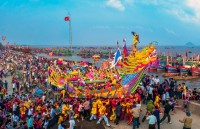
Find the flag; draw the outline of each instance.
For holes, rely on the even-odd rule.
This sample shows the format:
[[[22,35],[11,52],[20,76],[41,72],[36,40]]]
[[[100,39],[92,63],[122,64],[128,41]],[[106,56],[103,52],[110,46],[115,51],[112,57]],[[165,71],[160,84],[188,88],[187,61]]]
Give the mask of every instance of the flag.
[[[126,46],[126,42],[123,47],[123,53],[126,58],[129,54]]]
[[[119,45],[118,39],[117,41],[117,45]]]
[[[117,52],[114,54],[115,56],[112,62],[110,63],[112,63],[111,67],[115,67],[118,62],[118,61],[122,59],[122,56],[120,51],[118,47],[118,49]]]
[[[68,16],[67,16],[63,19],[66,21],[70,21],[70,17]]]
[[[123,42],[126,42],[126,40],[127,39],[123,38]]]
[[[185,56],[188,57],[188,52],[186,50]]]

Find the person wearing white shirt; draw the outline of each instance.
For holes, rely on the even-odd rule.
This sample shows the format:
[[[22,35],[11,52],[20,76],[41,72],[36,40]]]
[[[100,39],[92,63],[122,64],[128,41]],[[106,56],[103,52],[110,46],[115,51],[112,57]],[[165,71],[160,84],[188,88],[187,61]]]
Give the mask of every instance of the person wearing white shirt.
[[[44,104],[46,97],[46,95],[44,93],[42,97],[42,101]]]
[[[70,122],[69,120],[70,125],[69,129],[74,129],[75,123],[74,117],[72,115],[70,120]]]
[[[157,118],[152,114],[150,115],[145,119],[148,120],[149,128],[150,129],[156,129],[155,124],[156,126],[157,120]]]
[[[13,112],[15,112],[17,107],[17,106],[14,102],[13,107]]]
[[[158,77],[157,75],[155,79],[154,78],[155,85],[157,85],[161,82],[160,81]]]
[[[28,116],[31,116],[33,114],[33,110],[32,105],[28,110]]]
[[[151,86],[147,86],[148,98],[148,100],[152,100],[153,94],[153,88]]]
[[[19,117],[17,115],[13,114],[11,118],[13,124],[13,128],[15,128],[17,126],[19,119]]]
[[[150,85],[154,84],[155,82],[154,81],[155,79],[153,75],[152,76],[150,80]]]
[[[14,83],[12,84],[13,92],[14,93],[15,92],[16,84]]]

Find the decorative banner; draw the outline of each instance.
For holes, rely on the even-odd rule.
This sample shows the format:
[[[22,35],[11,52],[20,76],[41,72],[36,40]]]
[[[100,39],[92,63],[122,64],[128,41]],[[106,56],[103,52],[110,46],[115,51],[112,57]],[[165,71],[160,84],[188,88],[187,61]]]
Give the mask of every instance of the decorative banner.
[[[86,98],[94,96],[96,97],[111,98],[120,98],[126,96],[128,96],[135,91],[138,87],[143,77],[146,70],[151,64],[155,65],[158,64],[157,59],[157,54],[156,49],[153,45],[145,46],[141,52],[136,50],[137,43],[139,43],[139,36],[133,31],[134,39],[134,48],[129,54],[124,47],[124,55],[127,56],[122,56],[120,49],[118,49],[113,60],[107,61],[102,62],[101,67],[98,72],[94,72],[93,70],[89,69],[89,71],[80,69],[84,66],[87,70],[87,64],[83,63],[77,64],[71,67],[75,70],[67,74],[62,73],[62,71],[58,68],[48,68],[49,77],[48,79],[51,84],[60,88],[61,88],[67,85],[67,92],[71,97]],[[106,82],[106,87],[102,87],[102,89],[96,89],[95,87],[96,83],[99,86],[103,86]],[[62,64],[62,60],[59,59],[57,64]],[[66,21],[70,21],[69,17],[66,17]],[[120,67],[113,67],[120,63]],[[111,83],[109,80],[112,80],[112,85]],[[55,52],[59,53],[60,50]],[[111,68],[109,65],[111,62]],[[83,71],[86,73],[82,74]],[[123,60],[120,59],[123,58]],[[120,75],[119,73],[120,70]]]
[[[56,71],[52,68],[48,68],[49,77],[48,78],[48,82],[55,86],[59,88],[61,88],[65,86],[67,82],[67,75],[63,73],[59,72],[61,71]]]
[[[106,61],[102,62],[102,66],[101,64],[102,69],[108,69],[109,67],[110,62],[109,61]]]
[[[153,62],[155,62],[157,59],[157,54],[156,50],[154,46],[148,46],[144,48],[141,52],[137,51],[130,53],[128,57],[125,58],[123,62],[119,62],[121,65],[123,73],[128,74],[132,74],[136,72],[138,72],[142,70],[147,67],[147,66]]]
[[[128,91],[127,94],[127,95],[134,92],[137,88],[139,83],[140,83],[141,80],[144,74],[145,70],[144,68],[143,70],[138,73],[129,75],[125,75],[129,77],[126,78],[125,76],[122,82],[123,87]]]

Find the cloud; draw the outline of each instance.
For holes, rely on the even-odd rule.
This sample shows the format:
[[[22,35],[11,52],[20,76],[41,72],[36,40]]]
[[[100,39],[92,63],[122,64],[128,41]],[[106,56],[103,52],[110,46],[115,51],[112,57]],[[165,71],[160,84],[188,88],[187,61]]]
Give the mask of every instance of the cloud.
[[[195,23],[200,25],[200,1],[198,0],[186,0],[185,4],[188,9],[189,7],[190,11],[191,9],[193,13],[192,14],[187,12],[187,11],[183,9],[175,10],[174,14],[180,19],[187,22]]]
[[[178,36],[178,34],[172,30],[168,28],[165,28],[165,30],[166,32],[175,36]]]
[[[125,9],[125,7],[120,0],[107,0],[106,4],[109,8],[110,7],[117,9],[121,11],[124,11]]]
[[[200,0],[182,0],[178,1],[172,0],[144,0],[142,1],[136,0],[134,1],[140,2],[144,4],[157,6],[160,9],[167,13],[172,15],[176,17],[180,20],[184,22],[197,24],[200,25]]]
[[[135,5],[136,4],[139,3],[147,5],[151,5],[156,6],[159,10],[160,11],[164,11],[164,12],[174,16],[178,19],[184,22],[189,23],[193,23],[197,25],[200,25],[200,0],[124,0],[127,1],[133,1]]]

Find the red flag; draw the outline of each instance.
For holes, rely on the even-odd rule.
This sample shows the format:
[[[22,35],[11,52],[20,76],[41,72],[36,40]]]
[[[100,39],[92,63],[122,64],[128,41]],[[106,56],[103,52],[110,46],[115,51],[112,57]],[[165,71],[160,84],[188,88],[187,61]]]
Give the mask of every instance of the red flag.
[[[128,51],[126,46],[126,42],[123,47],[123,53],[126,58],[128,55]]]
[[[68,16],[63,19],[66,21],[70,21],[70,17]]]

